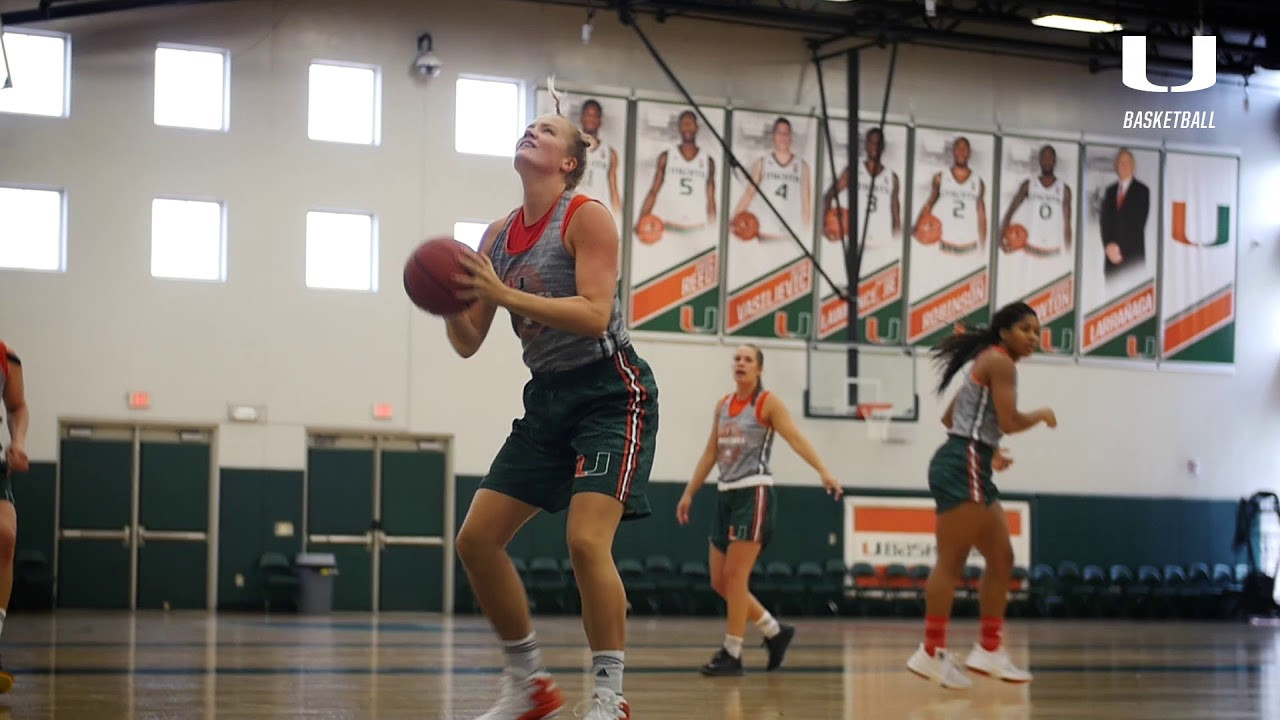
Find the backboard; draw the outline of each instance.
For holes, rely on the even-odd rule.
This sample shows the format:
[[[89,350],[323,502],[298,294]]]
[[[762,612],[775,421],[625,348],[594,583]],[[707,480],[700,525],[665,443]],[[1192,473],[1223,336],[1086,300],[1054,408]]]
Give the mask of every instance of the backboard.
[[[892,421],[913,422],[918,421],[918,403],[916,369],[916,349],[911,347],[892,347],[870,344],[838,343],[810,343],[807,349],[807,380],[805,398],[806,417],[864,420],[873,414],[879,417],[884,403],[893,405],[888,415]]]

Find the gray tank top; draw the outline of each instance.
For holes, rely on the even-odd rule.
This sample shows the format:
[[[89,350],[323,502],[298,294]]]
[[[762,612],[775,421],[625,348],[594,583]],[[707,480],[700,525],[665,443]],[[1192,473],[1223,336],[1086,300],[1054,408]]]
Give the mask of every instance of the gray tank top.
[[[721,400],[718,418],[717,459],[720,476],[718,482],[721,491],[762,484],[772,484],[769,462],[774,434],[773,428],[764,424],[759,418],[768,391],[759,394],[754,403],[746,402],[740,407],[735,405],[733,393]]]
[[[993,448],[997,448],[1003,435],[999,425],[989,386],[979,383],[971,370],[964,377],[964,383],[956,396],[952,413],[952,425],[948,433],[981,442]],[[1004,352],[999,347],[993,346],[983,352]]]
[[[563,230],[571,208],[582,205],[588,198],[566,191],[543,220],[545,225],[531,246],[518,252],[511,252],[507,243],[513,227],[520,216],[519,212],[512,213],[490,247],[489,254],[498,276],[510,287],[550,298],[577,296],[574,259],[564,247]],[[524,363],[534,372],[563,371],[586,365],[611,356],[619,349],[630,345],[630,338],[623,324],[619,300],[615,295],[606,333],[598,337],[589,337],[551,328],[524,317],[511,313],[513,329],[522,342]]]

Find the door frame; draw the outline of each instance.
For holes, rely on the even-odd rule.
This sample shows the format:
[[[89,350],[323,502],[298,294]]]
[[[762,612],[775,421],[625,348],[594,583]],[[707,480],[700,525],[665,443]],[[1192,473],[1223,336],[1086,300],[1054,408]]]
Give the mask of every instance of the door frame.
[[[95,430],[129,433],[132,445],[131,484],[131,516],[129,533],[131,586],[129,610],[137,610],[140,506],[141,450],[144,432],[178,433],[189,432],[203,433],[207,436],[210,453],[208,487],[209,494],[206,539],[206,610],[214,610],[217,606],[217,581],[220,481],[218,458],[218,425],[205,422],[184,423],[171,421],[133,421],[76,416],[58,416],[58,461],[55,467],[54,532],[53,562],[55,599],[59,578],[59,556],[62,537],[61,517],[62,439],[74,436],[73,430],[88,430],[91,439]]]
[[[398,431],[382,431],[366,428],[349,428],[325,426],[305,426],[304,431],[307,456],[320,438],[329,438],[336,443],[370,444],[373,452],[373,512],[381,518],[381,489],[382,449],[386,444],[414,443],[420,451],[437,450],[445,455],[444,498],[441,545],[443,554],[442,563],[442,615],[450,616],[454,615],[455,573],[454,550],[456,527],[456,479],[454,467],[455,439],[453,433],[417,433]],[[371,562],[371,612],[379,614],[381,582],[381,551],[385,544],[385,532],[370,530],[375,550]],[[309,517],[309,457],[304,463],[302,509],[302,551],[307,551],[310,538]]]

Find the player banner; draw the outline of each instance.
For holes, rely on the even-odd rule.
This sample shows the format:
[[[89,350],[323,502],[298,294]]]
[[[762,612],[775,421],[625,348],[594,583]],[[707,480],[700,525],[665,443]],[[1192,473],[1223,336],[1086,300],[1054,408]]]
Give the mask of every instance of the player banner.
[[[1157,216],[1154,211],[1158,200],[1160,155],[1157,151],[1093,144],[1086,146],[1082,194],[1081,268],[1079,273],[1082,320],[1080,327],[1080,349],[1083,357],[1156,359],[1158,346],[1157,300]]]
[[[720,175],[724,166],[721,147],[693,109],[684,105],[642,100],[635,105],[637,115],[634,170],[633,227],[630,262],[630,326],[635,330],[714,335],[719,327]],[[722,108],[703,107],[703,111],[723,136],[725,112]]]
[[[751,337],[808,339],[812,332],[812,305],[813,279],[812,262],[786,228],[743,175],[743,170],[736,170],[730,176],[730,231],[726,253],[726,279],[728,291],[722,328],[726,334]],[[814,170],[816,158],[816,123],[813,117],[742,111],[732,113],[732,148],[744,167],[807,250],[813,251]]]
[[[990,255],[988,243],[991,177],[994,169],[994,137],[984,134],[920,128],[915,131],[912,188],[911,236],[907,251],[908,300],[907,343],[930,347],[952,332],[955,323],[979,324],[990,321]]]
[[[857,169],[857,192],[858,224],[856,240],[863,243],[863,255],[859,273],[856,342],[884,344],[903,344],[907,338],[903,328],[903,231],[906,212],[906,166],[908,131],[904,125],[886,125],[882,130],[872,123],[860,122],[858,126],[859,162]],[[823,271],[844,290],[847,283],[845,248],[852,252],[858,243],[849,243],[847,236],[849,229],[847,193],[849,178],[847,164],[847,121],[831,120],[830,125],[837,167],[843,168],[823,192],[821,205],[822,237],[819,259]],[[820,280],[818,339],[844,342],[848,323],[848,305],[826,280]],[[837,215],[836,196],[844,219]]]
[[[1164,191],[1161,254],[1163,287],[1161,304],[1162,358],[1171,360],[1229,364],[1234,362],[1234,332],[1236,265],[1236,215],[1238,158],[1210,156],[1169,151],[1166,155],[1163,182]]]
[[[918,565],[932,565],[937,555],[935,532],[937,514],[934,499],[921,497],[863,496],[845,495],[844,500],[843,557],[847,567],[855,563],[867,563],[879,568],[889,564]],[[1028,502],[1002,499],[1000,503],[1005,512],[1013,549],[1014,566],[1031,567],[1031,514]],[[982,567],[985,562],[978,550],[972,549],[966,564]]]
[[[998,228],[995,305],[999,307],[1018,301],[1026,302],[1036,311],[1042,328],[1039,352],[1072,356],[1076,347],[1076,252],[1074,210],[1078,195],[1077,186],[1079,145],[1072,142],[1031,138],[1005,137],[1002,146],[1000,206],[1001,217]]]
[[[613,215],[619,231],[619,238],[624,238],[623,194],[627,169],[626,147],[629,106],[625,98],[579,93],[570,90],[562,102],[562,113],[596,141],[595,147],[589,150],[586,170],[576,191],[603,203]],[[555,113],[555,103],[546,89],[539,89],[537,93],[537,112],[539,116]]]

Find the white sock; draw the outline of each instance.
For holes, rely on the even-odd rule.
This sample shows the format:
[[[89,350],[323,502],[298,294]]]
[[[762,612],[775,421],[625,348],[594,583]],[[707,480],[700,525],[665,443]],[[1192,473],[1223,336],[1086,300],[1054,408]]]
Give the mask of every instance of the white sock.
[[[762,615],[755,623],[761,631],[766,639],[772,638],[780,632],[780,626],[775,617],[765,610]]]
[[[731,657],[736,659],[741,657],[743,638],[730,635],[725,635],[724,647]]]
[[[0,633],[3,629],[3,623],[7,616],[7,610],[0,607]]]
[[[609,689],[617,695],[622,696],[624,664],[624,651],[599,651],[593,652],[592,673],[596,687],[603,687]]]
[[[516,641],[503,641],[507,667],[515,670],[526,677],[543,670],[544,666],[536,638],[536,634],[531,632],[527,637]]]

